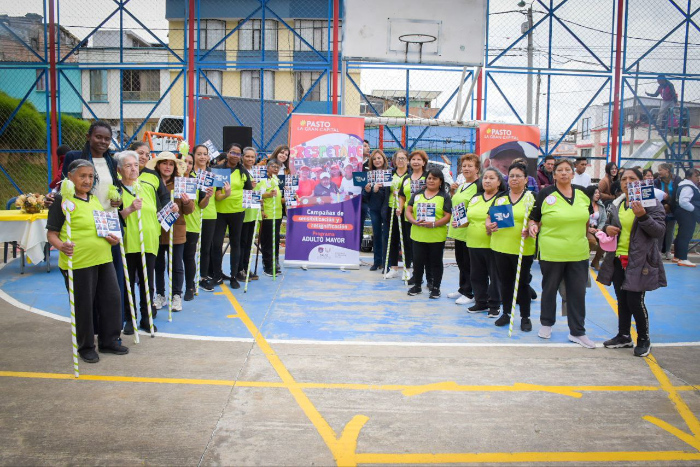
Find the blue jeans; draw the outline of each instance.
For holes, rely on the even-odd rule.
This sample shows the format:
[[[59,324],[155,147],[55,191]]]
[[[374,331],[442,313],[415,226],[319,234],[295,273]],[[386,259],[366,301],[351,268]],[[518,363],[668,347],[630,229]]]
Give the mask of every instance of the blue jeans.
[[[383,223],[381,210],[377,210],[369,209],[369,215],[371,220],[373,233],[373,242],[374,266],[382,266],[384,263],[384,256],[385,250],[384,244]]]

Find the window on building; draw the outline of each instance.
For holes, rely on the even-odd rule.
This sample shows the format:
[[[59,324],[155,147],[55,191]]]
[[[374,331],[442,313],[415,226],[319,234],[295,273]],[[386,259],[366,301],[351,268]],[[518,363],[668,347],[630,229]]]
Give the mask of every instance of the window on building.
[[[582,139],[589,139],[590,137],[590,122],[591,118],[589,116],[588,118],[584,118],[582,121],[582,128],[581,135]]]
[[[239,29],[239,50],[262,50],[262,32],[261,30],[262,20],[258,19],[251,19],[242,24]],[[278,22],[275,20],[265,20],[265,50],[278,50],[278,38],[277,40]]]
[[[30,41],[30,46],[33,50],[38,51],[39,51],[39,39],[37,38],[31,38]]]
[[[107,70],[90,70],[90,101],[108,101],[107,88]]]
[[[325,51],[329,50],[329,22],[325,20],[295,20],[294,28],[297,33],[311,46],[318,51]],[[308,51],[312,50],[295,34],[295,39],[294,51]],[[340,30],[339,37],[342,37],[342,24],[339,28]]]
[[[145,101],[150,102],[157,101],[160,97],[160,70],[123,70],[123,78],[122,83],[123,97],[124,101]]]
[[[217,20],[200,20],[200,31],[199,35],[201,43],[200,44],[200,50],[209,50],[213,48],[216,50],[225,50],[225,41],[221,42],[217,47],[217,44],[225,37],[225,21]]]
[[[295,100],[300,101],[307,93],[320,77],[323,72],[296,72],[295,75],[296,93]],[[306,101],[323,101],[327,100],[328,92],[327,84],[328,80],[325,76],[316,85],[306,97]]]
[[[583,148],[585,149],[581,149],[580,157],[589,158],[591,157],[592,150],[590,149],[592,148]]]
[[[47,74],[43,72],[43,76],[39,79],[38,79],[44,70],[38,69],[36,71],[36,77],[38,80],[36,86],[36,91],[46,91],[47,87]]]
[[[199,95],[216,95],[215,89],[219,93],[221,93],[222,85],[222,71],[218,70],[203,70],[200,76],[199,81]],[[208,78],[208,82],[204,77]]]
[[[274,98],[274,71],[264,71],[264,97],[260,97],[260,74],[259,70],[246,70],[240,72],[241,78],[241,97],[252,98],[258,99],[263,98],[269,100]]]

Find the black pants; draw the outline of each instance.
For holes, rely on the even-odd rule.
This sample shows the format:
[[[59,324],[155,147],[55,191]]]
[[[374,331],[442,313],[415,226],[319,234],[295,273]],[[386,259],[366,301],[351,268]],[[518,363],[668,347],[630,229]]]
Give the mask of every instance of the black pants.
[[[211,260],[213,264],[213,278],[219,280],[222,276],[223,246],[225,233],[227,228],[229,232],[230,254],[230,264],[231,276],[235,275],[240,260],[241,246],[241,233],[245,214],[243,211],[238,213],[218,213],[213,241],[211,256]]]
[[[132,298],[135,305],[138,303],[141,316],[141,321],[146,322],[148,318],[147,303],[143,270],[140,253],[130,253],[126,255],[126,259],[132,293]],[[155,286],[154,281],[154,273],[155,269],[156,255],[149,253],[145,254],[151,305],[152,307],[151,312],[153,317],[157,312],[153,304]],[[136,301],[136,291],[135,289],[137,276],[139,285],[139,302]],[[131,321],[130,312],[125,317],[125,321]]]
[[[193,232],[186,232],[186,240],[183,253],[185,278],[185,290],[196,288],[194,283],[196,275],[196,253],[199,237],[199,233]]]
[[[114,268],[121,295],[119,296],[125,297],[125,280],[121,254],[121,250],[119,244],[111,247]],[[94,318],[96,326],[99,324],[99,315],[98,310],[100,305],[98,301]],[[123,301],[120,310],[123,320],[125,315],[125,307]],[[97,334],[97,327],[95,327],[95,331]]]
[[[414,265],[413,276],[415,285],[421,286],[424,270],[428,283],[432,282],[432,287],[440,289],[444,266],[443,263],[443,255],[445,242],[425,243],[426,242],[412,241]]]
[[[501,287],[500,292],[503,305],[503,313],[507,314],[511,313],[514,289],[517,270],[518,255],[508,254],[498,252],[494,252],[496,270],[499,282]],[[523,318],[530,318],[531,298],[529,285],[530,281],[530,270],[535,256],[531,255],[522,257],[521,269],[518,289],[517,302],[520,307],[520,316]]]
[[[470,276],[471,266],[469,254],[469,249],[466,243],[460,240],[454,240],[455,244],[455,257],[459,270],[459,287],[458,292],[464,296],[471,298],[474,297]]]
[[[213,271],[211,256],[213,249],[213,241],[216,224],[216,219],[203,219],[202,223],[201,238],[202,236],[200,254],[200,277],[204,278],[207,277],[212,277]]]
[[[470,264],[470,278],[475,300],[475,306],[488,306],[489,309],[497,309],[501,306],[501,301],[493,251],[489,248],[469,248]]]
[[[410,234],[411,224],[401,216],[397,219],[394,208],[389,212],[394,218],[391,235],[389,239],[389,262],[388,266],[398,266],[398,261],[399,251],[401,247],[400,238],[401,233],[399,229],[401,229],[403,235],[404,249],[402,252],[404,265],[407,268],[411,267],[413,258]]]
[[[631,324],[631,318],[634,317],[639,338],[645,340],[649,340],[649,322],[647,310],[644,302],[645,292],[633,292],[622,289],[622,285],[625,279],[625,272],[618,257],[614,258],[614,267],[612,280],[618,303],[618,334],[630,336]]]
[[[275,228],[274,249],[275,261],[276,268],[279,268],[279,257],[280,231],[282,219],[277,219],[273,221],[272,219],[264,219],[261,224],[260,247],[263,258],[263,266],[266,271],[272,271],[273,245],[273,223]]]
[[[172,285],[171,296],[178,295],[182,296],[183,283],[184,279],[184,271],[183,256],[185,244],[173,245],[172,272]],[[169,247],[167,244],[164,245],[160,244],[155,264],[156,282],[156,293],[165,296],[165,283],[166,257]]]
[[[678,233],[674,242],[674,256],[680,260],[687,260],[689,248],[689,244],[692,239],[696,223],[694,213],[695,212],[687,211],[679,207],[674,211],[674,215],[678,223]]]
[[[93,317],[94,312],[97,312],[98,324],[97,328],[98,342],[101,347],[109,347],[116,344],[121,332],[121,313],[122,303],[118,281],[113,263],[109,262],[101,265],[73,270],[73,282],[78,352],[82,355],[85,351],[95,349],[94,339],[95,333]],[[67,290],[69,286],[68,271],[61,269]]]
[[[244,222],[242,227],[241,236],[241,252],[239,264],[237,271],[243,271],[247,273],[248,268],[251,255],[251,249],[254,239],[255,220],[250,222]]]
[[[555,262],[540,260],[540,265],[542,276],[541,314],[540,321],[543,326],[554,326],[556,319],[556,312],[557,292],[562,281],[565,283],[567,307],[567,318],[571,336],[577,337],[585,335],[585,316],[586,312],[585,303],[586,288],[588,276],[588,259],[580,261],[568,262]]]

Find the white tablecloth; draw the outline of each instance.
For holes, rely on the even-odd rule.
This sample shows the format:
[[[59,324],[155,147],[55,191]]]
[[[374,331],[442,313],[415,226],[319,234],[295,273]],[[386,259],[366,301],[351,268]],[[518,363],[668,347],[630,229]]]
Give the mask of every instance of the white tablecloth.
[[[35,265],[44,260],[44,247],[47,242],[46,237],[46,227],[47,221],[45,212],[37,214],[22,214],[17,211],[0,211],[0,243],[16,241],[24,248],[26,257]]]

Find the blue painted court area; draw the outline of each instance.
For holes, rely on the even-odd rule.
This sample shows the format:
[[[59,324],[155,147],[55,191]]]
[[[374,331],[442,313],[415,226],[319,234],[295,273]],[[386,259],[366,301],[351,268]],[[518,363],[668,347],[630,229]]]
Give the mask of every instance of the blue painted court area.
[[[533,332],[526,333],[519,331],[519,316],[512,339],[507,338],[507,329],[495,327],[484,313],[473,315],[446,297],[447,293],[457,289],[458,268],[448,261],[442,288],[443,298],[429,301],[426,293],[413,297],[406,296],[406,288],[399,279],[383,280],[380,272],[370,272],[366,266],[352,272],[330,269],[288,269],[277,280],[261,275],[260,280],[251,282],[247,293],[237,289],[233,294],[267,339],[299,341],[426,343],[541,344],[567,342],[566,318],[559,316],[550,342],[537,337],[539,322],[539,298],[532,305]],[[700,268],[690,269],[666,263],[669,287],[647,294],[646,303],[650,315],[652,343],[700,342],[700,303],[698,299]],[[250,339],[250,334],[239,319],[226,317],[236,313],[225,295],[201,291],[194,301],[183,303],[183,312],[173,313],[173,322],[167,322],[167,308],[160,310],[155,321],[161,333],[227,338]],[[61,275],[56,267],[48,274],[41,265],[29,265],[24,275],[19,275],[19,261],[12,261],[0,270],[0,290],[25,306],[63,317],[69,317],[68,300]],[[617,318],[597,285],[593,284],[587,291],[587,334],[598,343],[615,335],[617,328]],[[533,286],[539,293],[541,278],[537,262],[533,268]],[[55,251],[51,263],[56,266]]]

